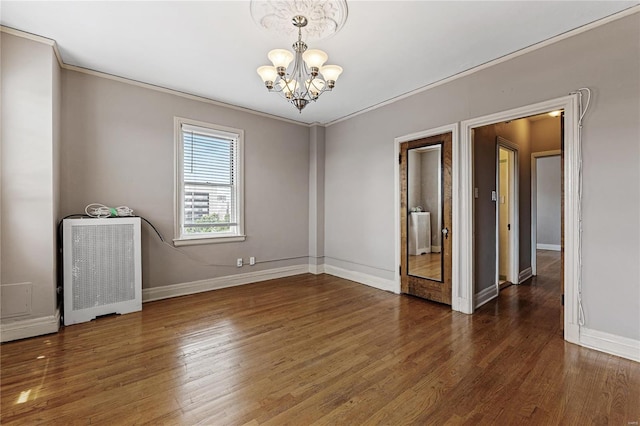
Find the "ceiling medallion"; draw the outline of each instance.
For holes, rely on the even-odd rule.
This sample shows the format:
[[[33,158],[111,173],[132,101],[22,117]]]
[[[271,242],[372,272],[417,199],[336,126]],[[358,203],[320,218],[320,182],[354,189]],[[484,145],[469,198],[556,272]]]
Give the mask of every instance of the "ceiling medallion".
[[[259,26],[271,32],[290,37],[297,35],[297,28],[291,26],[292,19],[297,16],[304,16],[307,20],[305,31],[307,41],[315,41],[329,37],[338,32],[343,26],[346,21],[348,13],[346,0],[303,0],[289,1],[267,0],[251,0],[250,7],[252,17]]]

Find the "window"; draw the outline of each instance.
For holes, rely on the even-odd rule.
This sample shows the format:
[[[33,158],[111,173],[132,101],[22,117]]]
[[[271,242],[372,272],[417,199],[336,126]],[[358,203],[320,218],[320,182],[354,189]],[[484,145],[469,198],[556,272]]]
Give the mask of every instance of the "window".
[[[243,213],[242,159],[243,155],[243,131],[211,124],[175,117],[176,179],[175,245],[197,244],[244,240]]]

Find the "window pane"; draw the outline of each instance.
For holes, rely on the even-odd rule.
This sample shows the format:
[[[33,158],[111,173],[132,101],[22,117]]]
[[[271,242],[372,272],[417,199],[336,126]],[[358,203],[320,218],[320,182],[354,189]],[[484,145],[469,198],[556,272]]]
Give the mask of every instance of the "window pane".
[[[236,225],[232,197],[233,191],[231,186],[219,186],[191,184],[185,184],[185,205],[184,224],[185,232],[190,233],[227,232],[232,232],[231,227]]]

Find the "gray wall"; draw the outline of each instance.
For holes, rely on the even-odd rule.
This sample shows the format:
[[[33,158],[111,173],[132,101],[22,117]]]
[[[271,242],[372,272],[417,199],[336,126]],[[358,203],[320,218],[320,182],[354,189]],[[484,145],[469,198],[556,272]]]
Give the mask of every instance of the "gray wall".
[[[408,176],[407,189],[407,206],[410,210],[419,206],[424,208],[423,204],[422,189],[422,172],[421,161],[422,157],[420,152],[414,149],[408,150],[407,159]]]
[[[324,190],[325,172],[324,168],[325,152],[325,127],[313,126],[310,129],[309,152],[309,262],[313,265],[320,265],[324,263],[324,204],[325,194]]]
[[[561,158],[559,157],[538,158],[537,183],[537,243],[542,244],[561,245]],[[531,133],[532,153],[539,152],[561,150],[561,117],[549,117],[543,119],[532,121],[530,127]]]
[[[537,244],[555,245],[560,246],[561,242],[561,159],[559,155],[551,157],[542,157],[537,159],[536,170],[537,210]]]
[[[394,162],[394,138],[427,129],[563,96],[581,87],[590,87],[595,93],[585,121],[583,143],[584,172],[583,217],[583,298],[588,328],[640,340],[640,288],[637,283],[640,275],[640,167],[639,163],[640,111],[639,99],[640,15],[634,14],[418,94],[330,126],[326,133],[326,176],[325,247],[327,263],[393,280],[398,271],[394,256]],[[612,235],[624,235],[616,244],[610,244]]]
[[[5,33],[0,33],[2,47],[1,52],[1,97],[2,147],[1,170],[1,277],[2,323],[54,316],[56,309],[56,225],[58,217],[58,181],[57,177],[59,136],[60,92],[59,68],[51,46]]]
[[[579,87],[590,87],[595,94],[584,123],[583,153],[584,165],[582,278],[587,328],[635,339],[640,339],[640,262],[640,163],[640,112],[640,14],[635,14],[350,119],[326,128],[323,146],[315,145],[316,167],[325,167],[312,172],[309,128],[71,71],[62,71],[62,89],[60,181],[62,214],[78,213],[90,202],[129,206],[155,223],[168,239],[173,233],[173,116],[177,115],[245,129],[246,140],[246,242],[186,247],[182,251],[207,263],[234,264],[236,257],[256,256],[260,260],[296,258],[242,268],[205,266],[162,244],[145,228],[143,242],[145,288],[307,262],[311,234],[315,234],[316,253],[320,253],[322,196],[315,194],[315,204],[311,201],[310,176],[324,180],[324,254],[328,264],[388,279],[395,279],[394,238],[394,137],[566,95]],[[2,34],[2,287],[9,283],[34,282],[33,315],[51,315],[55,309],[55,265],[53,261],[56,208],[57,97],[59,92],[51,48]],[[28,159],[26,183],[17,196],[10,176],[15,159]],[[316,209],[317,230],[310,229],[310,205]],[[611,235],[624,236],[612,245]],[[324,163],[318,159],[324,147]]]
[[[561,149],[561,117],[549,117],[540,120],[532,121],[530,128],[531,134],[532,152],[537,152],[559,150]]]
[[[441,166],[440,163],[441,153],[441,149],[424,151],[420,154],[422,175],[421,184],[421,194],[423,210],[430,212],[431,230],[431,246],[440,246],[441,229],[439,224],[441,219],[440,192],[439,183]]]
[[[143,258],[143,288],[150,288],[286,266],[308,263],[309,245],[309,128],[216,105],[69,70],[63,70],[63,123],[61,169],[62,211],[65,215],[83,212],[87,204],[97,202],[111,206],[128,205],[137,214],[149,219],[169,241],[174,236],[174,115],[245,130],[245,217],[246,241],[181,247],[179,251],[161,243],[148,226],[143,226],[142,254]],[[235,268],[235,258],[242,257],[247,261],[249,256],[255,256],[259,264]],[[205,264],[230,265],[226,266],[209,266]]]
[[[474,194],[477,188],[478,198],[474,195],[473,214],[474,220],[473,224],[474,232],[473,244],[474,248],[474,282],[475,292],[478,293],[496,285],[496,202],[492,200],[492,191],[496,191],[496,126],[490,125],[473,129],[473,180]]]

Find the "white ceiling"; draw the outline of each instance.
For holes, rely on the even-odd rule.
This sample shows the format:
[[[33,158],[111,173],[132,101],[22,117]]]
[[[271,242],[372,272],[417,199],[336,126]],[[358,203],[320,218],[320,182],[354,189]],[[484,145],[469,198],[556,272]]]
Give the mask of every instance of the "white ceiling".
[[[354,113],[636,5],[639,1],[498,1],[448,2],[414,1],[348,1],[348,20],[342,30],[331,38],[311,43],[309,47],[324,49],[329,55],[329,63],[339,64],[345,69],[333,92],[326,93],[300,113],[276,94],[267,92],[255,69],[268,63],[266,52],[277,47],[289,48],[294,39],[278,39],[255,24],[250,14],[249,1],[97,2],[75,1],[19,2],[2,0],[0,7],[1,24],[6,26],[55,40],[65,63],[156,85],[306,123],[327,123]]]

